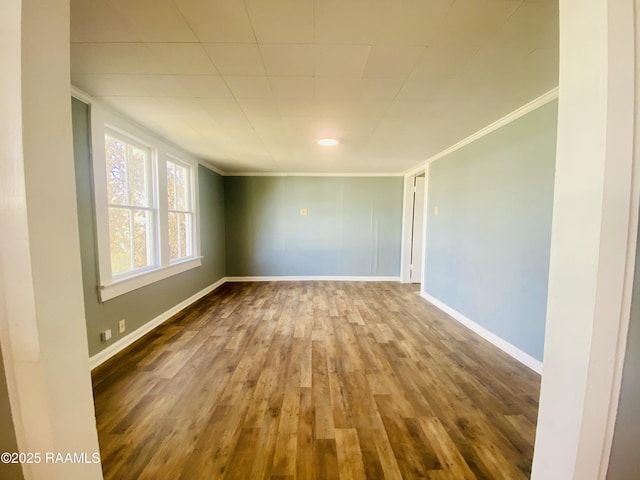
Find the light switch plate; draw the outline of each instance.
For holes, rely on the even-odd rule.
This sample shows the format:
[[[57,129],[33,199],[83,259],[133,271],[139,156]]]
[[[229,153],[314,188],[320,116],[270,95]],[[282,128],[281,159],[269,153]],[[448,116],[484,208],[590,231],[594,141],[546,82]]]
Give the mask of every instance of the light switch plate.
[[[301,208],[300,211],[300,216],[307,216],[307,212],[308,213],[306,208]]]

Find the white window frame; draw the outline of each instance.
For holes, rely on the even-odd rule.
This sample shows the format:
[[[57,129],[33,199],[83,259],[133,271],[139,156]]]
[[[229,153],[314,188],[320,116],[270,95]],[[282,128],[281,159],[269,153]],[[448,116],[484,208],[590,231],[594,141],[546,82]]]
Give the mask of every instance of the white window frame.
[[[90,106],[91,110],[91,134],[95,216],[99,281],[99,301],[104,302],[118,296],[197,267],[201,266],[198,189],[198,162],[186,153],[168,144],[149,132],[92,101]],[[153,267],[135,270],[128,274],[112,275],[109,235],[109,223],[107,195],[105,135],[109,130],[150,148],[155,206],[157,208],[155,249],[156,263]],[[191,173],[191,196],[193,212],[193,239],[192,256],[176,260],[171,262],[169,258],[168,231],[168,211],[166,161],[179,162],[190,167]]]

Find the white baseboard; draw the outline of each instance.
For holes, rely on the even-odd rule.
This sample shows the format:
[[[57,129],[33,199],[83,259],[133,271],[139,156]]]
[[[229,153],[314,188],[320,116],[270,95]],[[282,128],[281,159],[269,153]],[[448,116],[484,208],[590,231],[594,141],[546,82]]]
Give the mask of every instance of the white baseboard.
[[[227,282],[255,282],[278,281],[338,281],[371,282],[398,282],[401,278],[398,276],[234,276],[225,278]]]
[[[89,358],[89,364],[91,371],[148,333],[152,330],[166,321],[174,315],[217,288],[227,281],[225,277],[181,302],[143,325],[103,350]]]
[[[421,292],[420,296],[450,316],[454,319],[479,335],[500,349],[537,373],[542,375],[542,368],[543,364],[538,360],[476,323],[457,311],[425,292]]]

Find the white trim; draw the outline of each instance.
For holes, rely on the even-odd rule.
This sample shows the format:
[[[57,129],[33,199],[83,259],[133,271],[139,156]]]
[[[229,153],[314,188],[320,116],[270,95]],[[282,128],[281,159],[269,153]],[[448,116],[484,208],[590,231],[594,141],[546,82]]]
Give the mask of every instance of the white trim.
[[[543,363],[538,360],[481,326],[462,314],[439,300],[424,292],[421,292],[420,296],[457,321],[497,347],[535,372],[541,375]]]
[[[134,290],[200,266],[202,257],[191,257],[187,259],[181,259],[181,261],[145,272],[139,275],[127,277],[121,280],[115,281],[111,284],[105,285],[99,287],[100,301],[104,302],[111,299]]]
[[[426,169],[427,165],[434,161],[444,157],[465,146],[510,123],[546,104],[558,98],[559,89],[557,87],[499,119],[455,144],[429,158],[425,161],[404,172],[405,176],[414,175]]]
[[[226,282],[256,282],[279,281],[343,281],[366,282],[400,282],[400,276],[231,276],[226,278]]]
[[[328,173],[320,172],[226,172],[224,176],[247,176],[270,177],[289,177],[287,176],[296,177],[401,177],[405,175],[399,172],[391,173],[348,173],[332,172]]]
[[[86,93],[81,90],[78,88],[72,85],[71,88],[71,96],[89,105],[91,105],[94,101],[94,99]]]
[[[199,159],[199,165],[200,165],[222,176],[226,175],[224,171],[214,165],[214,164],[207,160],[203,159]]]
[[[216,282],[188,298],[166,311],[156,317],[103,350],[89,358],[89,366],[92,371],[97,367],[166,321],[179,312],[222,285],[227,281],[224,277]]]

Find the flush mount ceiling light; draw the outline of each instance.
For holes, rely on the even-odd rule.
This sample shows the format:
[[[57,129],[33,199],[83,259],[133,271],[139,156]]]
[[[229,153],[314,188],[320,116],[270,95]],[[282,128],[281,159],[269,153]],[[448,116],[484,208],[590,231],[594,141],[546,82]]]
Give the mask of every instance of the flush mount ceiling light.
[[[335,146],[340,142],[336,139],[326,138],[325,139],[321,139],[317,141],[318,144],[322,146]]]

